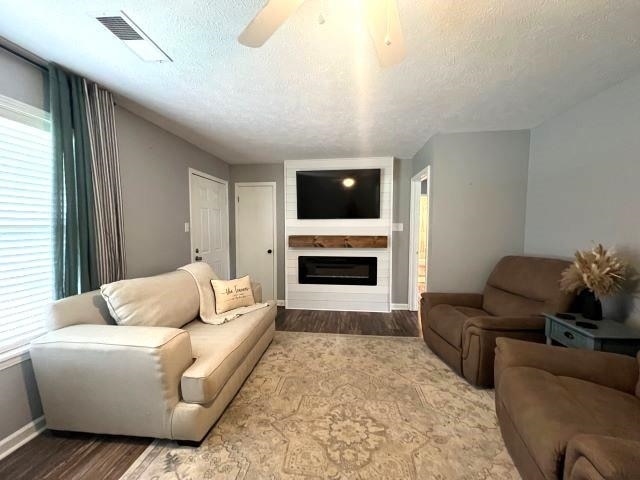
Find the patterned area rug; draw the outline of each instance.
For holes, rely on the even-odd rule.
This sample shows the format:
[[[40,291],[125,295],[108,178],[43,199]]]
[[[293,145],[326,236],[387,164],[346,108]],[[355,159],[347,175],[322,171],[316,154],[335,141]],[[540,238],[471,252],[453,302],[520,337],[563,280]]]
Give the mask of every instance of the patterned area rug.
[[[429,350],[420,338],[408,338],[277,332],[273,342],[239,393],[199,449],[179,447],[172,441],[155,441],[121,479],[126,480],[266,479],[273,480],[308,479],[358,480],[381,479],[489,479],[494,480],[519,478],[505,449],[496,422],[492,391],[474,389],[456,375]]]

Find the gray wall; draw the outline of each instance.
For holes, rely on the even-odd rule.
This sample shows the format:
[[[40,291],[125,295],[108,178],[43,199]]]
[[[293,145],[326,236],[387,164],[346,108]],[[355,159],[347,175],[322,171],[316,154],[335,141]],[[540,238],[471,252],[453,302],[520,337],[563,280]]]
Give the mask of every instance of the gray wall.
[[[30,359],[0,371],[0,412],[0,440],[12,434],[43,414]]]
[[[121,107],[116,107],[116,117],[121,174],[127,266],[127,277],[136,277],[152,275],[172,270],[190,262],[190,234],[184,232],[184,223],[189,221],[189,187],[188,168],[191,167],[225,180],[229,179],[229,166],[224,162]]]
[[[393,223],[403,223],[403,231],[393,231],[392,236],[392,274],[393,278],[392,297],[392,304],[408,304],[408,281],[410,234],[410,210],[411,178],[413,174],[413,162],[409,159],[394,159]]]
[[[433,136],[413,159],[413,171],[417,172],[431,164],[431,229],[428,279],[430,291],[459,292],[481,292],[491,270],[500,257],[510,254],[522,254],[524,246],[524,233],[529,145],[529,131],[504,131],[499,132],[464,133]]]
[[[277,293],[277,298],[284,301],[285,295],[285,226],[284,203],[284,164],[263,164],[251,165],[243,164],[241,165],[230,165],[229,172],[230,177],[229,188],[230,222],[231,273],[233,277],[235,273],[235,209],[234,184],[238,182],[276,182],[276,191],[277,243],[277,274],[278,278]]]
[[[637,268],[640,264],[640,223],[638,219],[640,164],[640,79],[639,75],[581,103],[572,109],[532,130],[528,190],[525,245],[526,253],[570,258],[576,249],[590,248],[594,242],[616,247]],[[630,287],[631,294],[619,296],[605,303],[605,312],[619,318],[635,317],[634,323],[640,327],[640,305],[637,288]]]
[[[0,49],[0,94],[33,106],[42,109],[48,110],[48,102],[47,77],[44,71],[25,61],[1,48]]]

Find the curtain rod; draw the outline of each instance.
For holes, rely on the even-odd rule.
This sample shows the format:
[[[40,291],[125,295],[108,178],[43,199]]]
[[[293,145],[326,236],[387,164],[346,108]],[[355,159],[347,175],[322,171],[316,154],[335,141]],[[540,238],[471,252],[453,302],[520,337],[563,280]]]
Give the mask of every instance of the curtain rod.
[[[44,61],[41,62],[33,59],[19,52],[8,46],[7,46],[0,42],[0,48],[11,54],[45,72],[48,72],[48,67],[44,63]]]

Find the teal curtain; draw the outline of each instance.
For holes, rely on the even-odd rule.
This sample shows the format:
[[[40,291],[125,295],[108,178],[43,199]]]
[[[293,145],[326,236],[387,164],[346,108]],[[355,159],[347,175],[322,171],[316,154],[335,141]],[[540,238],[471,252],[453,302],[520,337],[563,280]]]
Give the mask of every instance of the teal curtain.
[[[51,64],[49,68],[49,83],[54,163],[54,229],[53,233],[54,249],[54,274],[56,298],[62,298],[95,289],[99,287],[95,233],[94,202],[91,163],[91,151],[82,78]]]

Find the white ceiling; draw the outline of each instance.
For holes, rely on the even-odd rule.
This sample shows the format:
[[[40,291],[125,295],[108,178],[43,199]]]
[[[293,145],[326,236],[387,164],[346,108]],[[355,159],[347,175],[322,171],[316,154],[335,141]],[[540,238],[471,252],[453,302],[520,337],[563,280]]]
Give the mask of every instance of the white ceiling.
[[[381,71],[373,47],[358,13],[357,0],[308,0],[262,49],[250,49],[237,43],[237,36],[266,0],[90,0],[0,0],[0,35],[45,59],[57,62],[99,82],[125,98],[121,101],[158,124],[231,163],[274,162],[289,159],[391,155],[404,158],[413,156],[434,132],[530,128],[592,95],[640,71],[640,0],[398,0],[408,54],[402,65]],[[125,11],[175,62],[166,64],[145,64],[89,14],[121,9]],[[317,20],[322,3],[329,5],[324,26]]]

